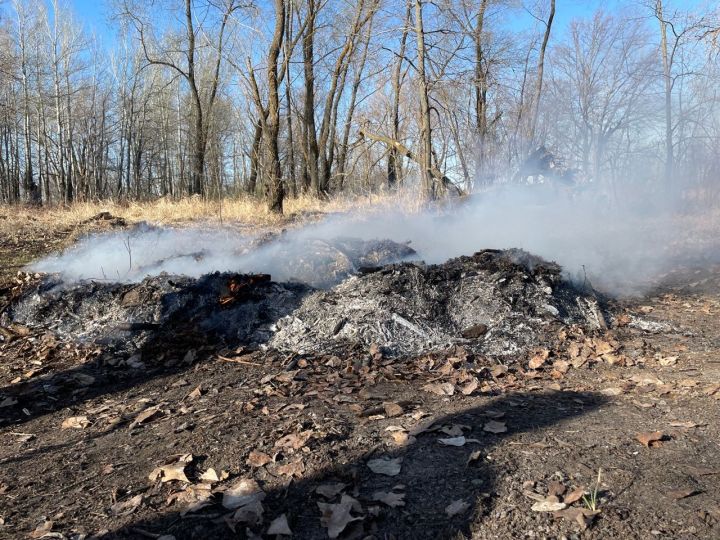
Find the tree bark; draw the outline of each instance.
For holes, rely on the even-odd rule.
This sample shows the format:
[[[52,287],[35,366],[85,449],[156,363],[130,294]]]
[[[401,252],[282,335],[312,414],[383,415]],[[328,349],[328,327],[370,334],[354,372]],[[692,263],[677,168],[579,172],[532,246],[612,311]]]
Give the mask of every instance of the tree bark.
[[[266,202],[270,211],[274,213],[283,213],[284,188],[282,178],[282,169],[280,164],[278,139],[279,135],[280,114],[278,72],[278,60],[285,30],[285,0],[274,0],[275,10],[275,29],[268,56],[268,90],[269,94],[268,107],[268,115],[265,125],[266,129],[265,140],[267,147],[268,168],[269,178],[265,185]]]

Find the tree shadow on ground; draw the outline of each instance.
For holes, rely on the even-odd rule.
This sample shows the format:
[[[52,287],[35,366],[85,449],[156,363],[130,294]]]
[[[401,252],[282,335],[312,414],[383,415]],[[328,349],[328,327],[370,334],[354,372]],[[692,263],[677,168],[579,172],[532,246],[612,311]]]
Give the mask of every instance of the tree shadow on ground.
[[[0,401],[13,402],[0,408],[0,427],[16,426],[67,407],[76,407],[96,398],[121,392],[152,379],[181,373],[221,351],[249,345],[257,349],[273,335],[269,328],[281,318],[293,312],[312,288],[299,284],[279,284],[268,281],[255,283],[227,305],[222,306],[218,299],[228,294],[228,282],[234,275],[215,273],[198,279],[180,278],[181,284],[173,283],[179,279],[169,275],[156,278],[173,284],[168,293],[165,283],[161,297],[155,288],[143,292],[139,302],[160,304],[159,322],[142,320],[153,310],[146,307],[130,308],[119,307],[126,296],[144,285],[95,284],[82,291],[83,297],[79,300],[77,291],[58,291],[52,299],[42,299],[47,304],[40,313],[44,320],[62,322],[62,318],[85,319],[80,325],[110,325],[101,316],[97,322],[87,315],[72,314],[83,307],[82,302],[92,303],[96,311],[120,310],[127,319],[119,325],[116,319],[112,335],[104,335],[100,342],[101,354],[92,360],[59,371],[55,371],[0,388]],[[102,303],[113,303],[113,308],[105,308]],[[140,322],[135,319],[141,309]]]
[[[505,438],[550,427],[595,410],[606,401],[600,394],[560,391],[547,393],[510,394],[489,401],[486,405],[438,418],[433,424],[435,430],[418,434],[416,442],[395,450],[376,449],[350,457],[327,454],[330,459],[348,462],[329,466],[281,488],[268,491],[264,502],[263,524],[249,526],[238,522],[234,533],[224,520],[233,514],[222,508],[219,494],[211,506],[196,513],[183,516],[177,511],[164,512],[164,498],[153,497],[150,490],[146,495],[145,513],[157,508],[157,514],[143,517],[100,536],[104,540],[114,540],[171,535],[178,540],[209,538],[252,538],[267,534],[268,524],[282,513],[286,515],[294,538],[307,539],[328,538],[328,530],[322,526],[317,503],[339,503],[340,494],[329,500],[315,491],[318,486],[330,482],[340,482],[346,485],[344,492],[360,502],[363,511],[352,510],[352,516],[363,518],[349,524],[340,538],[429,539],[456,538],[460,535],[470,535],[473,522],[491,511],[497,495],[499,477],[508,472],[491,457],[496,445]],[[401,459],[401,472],[395,476],[376,475],[368,468],[368,461],[376,459]],[[393,508],[374,500],[378,492],[404,493],[404,506]],[[442,432],[443,427],[454,433],[461,428],[466,439],[476,439],[458,447],[442,445],[439,439],[453,436]],[[483,431],[486,423],[500,416],[507,425],[508,433],[494,434]],[[446,510],[453,503],[466,508],[450,517]],[[316,443],[309,446],[312,452],[328,451]],[[363,436],[359,430],[351,436]]]

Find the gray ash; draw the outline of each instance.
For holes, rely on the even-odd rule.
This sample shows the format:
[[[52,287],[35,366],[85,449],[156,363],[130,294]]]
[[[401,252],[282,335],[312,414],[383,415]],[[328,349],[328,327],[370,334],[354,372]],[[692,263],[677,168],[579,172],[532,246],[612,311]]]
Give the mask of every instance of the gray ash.
[[[329,353],[376,344],[391,356],[414,355],[458,344],[490,357],[519,354],[550,339],[562,325],[580,325],[589,330],[603,327],[604,321],[596,295],[590,290],[581,290],[563,278],[560,267],[519,250],[489,250],[450,260],[442,264],[400,263],[382,266],[386,252],[396,253],[396,243],[373,243],[374,251],[352,258],[344,253],[360,253],[360,241],[346,240],[327,251],[344,254],[333,259],[309,259],[306,267],[301,259],[297,267],[314,272],[316,280],[325,284],[354,273],[330,289],[323,290],[301,283],[271,281],[269,276],[215,273],[196,278],[161,275],[147,278],[136,284],[89,282],[68,285],[50,277],[14,304],[9,313],[14,321],[31,327],[49,329],[61,337],[110,345],[113,350],[129,352],[144,349],[149,341],[158,343],[180,335],[202,336],[206,343],[223,346],[269,347],[282,351],[302,353]]]

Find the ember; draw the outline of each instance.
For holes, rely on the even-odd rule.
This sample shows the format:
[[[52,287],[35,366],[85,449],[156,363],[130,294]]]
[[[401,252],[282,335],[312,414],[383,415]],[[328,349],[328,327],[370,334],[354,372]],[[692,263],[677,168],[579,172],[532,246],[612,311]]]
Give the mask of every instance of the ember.
[[[245,301],[255,297],[258,293],[254,291],[254,287],[261,284],[269,284],[272,277],[268,274],[251,274],[249,275],[238,275],[233,277],[228,280],[228,293],[220,296],[219,301],[220,305],[224,306],[228,306],[238,301]]]

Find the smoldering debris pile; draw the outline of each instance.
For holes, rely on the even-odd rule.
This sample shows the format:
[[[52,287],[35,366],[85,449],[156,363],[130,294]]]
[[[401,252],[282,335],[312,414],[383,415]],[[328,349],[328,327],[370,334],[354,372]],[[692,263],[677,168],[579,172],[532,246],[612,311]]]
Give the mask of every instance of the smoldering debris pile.
[[[606,324],[597,299],[591,290],[582,291],[563,279],[560,267],[519,250],[487,250],[468,257],[461,257],[436,265],[405,263],[387,266],[373,273],[349,279],[328,291],[318,291],[305,298],[299,308],[280,320],[270,344],[277,349],[307,352],[341,349],[350,344],[376,345],[393,355],[416,354],[458,343],[490,356],[502,356],[520,353],[547,340],[558,325],[578,324],[589,330],[601,328]]]
[[[254,346],[266,343],[271,338],[273,323],[298,308],[302,298],[317,287],[330,287],[354,273],[406,258],[416,253],[409,246],[386,240],[363,240],[348,238],[328,240],[305,239],[301,242],[285,242],[274,235],[267,238],[261,238],[247,254],[261,272],[270,267],[288,281],[272,282],[269,275],[256,274],[210,273],[197,278],[164,274],[147,277],[136,283],[114,283],[101,280],[64,281],[63,272],[47,276],[38,288],[23,296],[9,311],[14,322],[36,328],[46,328],[62,336],[85,342],[96,342],[131,352],[146,348],[151,340],[168,339],[168,334],[195,333],[231,346],[240,344]],[[167,260],[158,259],[155,264],[167,264]],[[193,256],[202,260],[202,250]]]
[[[402,263],[356,267],[359,261],[371,263],[378,252],[352,260],[348,256],[338,257],[339,265],[324,264],[305,267],[326,269],[327,275],[315,277],[331,283],[335,270],[350,271],[342,265],[348,261],[357,273],[329,289],[321,290],[302,283],[272,282],[269,275],[241,275],[214,273],[198,278],[159,275],[131,285],[94,282],[65,285],[50,277],[14,304],[8,314],[15,322],[79,340],[110,345],[113,351],[133,354],[178,336],[201,335],[205,345],[264,347],[295,353],[341,353],[352,348],[378,346],[389,356],[414,355],[459,343],[476,352],[496,357],[521,353],[552,338],[560,326],[576,324],[590,330],[604,326],[603,313],[592,290],[581,290],[562,278],[560,267],[519,250],[487,250],[471,256],[452,259],[442,264]],[[395,249],[390,241],[381,244],[388,252]]]
[[[218,344],[256,344],[268,342],[272,333],[270,329],[274,322],[299,307],[301,298],[312,290],[306,285],[289,283],[281,284],[251,276],[214,273],[198,278],[162,275],[148,278],[137,284],[114,284],[89,282],[67,286],[52,279],[46,280],[37,290],[27,294],[11,308],[10,315],[14,321],[32,328],[42,328],[53,332],[59,336],[111,346],[114,352],[131,354],[152,347],[156,341],[173,340],[177,336],[204,336]]]

